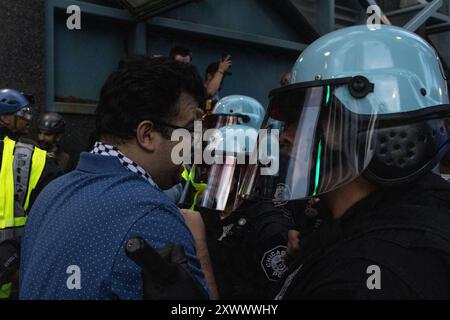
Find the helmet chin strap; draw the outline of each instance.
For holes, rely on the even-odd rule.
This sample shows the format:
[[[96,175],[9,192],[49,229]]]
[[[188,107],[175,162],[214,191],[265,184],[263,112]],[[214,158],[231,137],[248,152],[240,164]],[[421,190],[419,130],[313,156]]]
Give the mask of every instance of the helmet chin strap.
[[[14,116],[14,125],[11,131],[14,133],[17,133],[17,118],[18,118],[15,114]]]

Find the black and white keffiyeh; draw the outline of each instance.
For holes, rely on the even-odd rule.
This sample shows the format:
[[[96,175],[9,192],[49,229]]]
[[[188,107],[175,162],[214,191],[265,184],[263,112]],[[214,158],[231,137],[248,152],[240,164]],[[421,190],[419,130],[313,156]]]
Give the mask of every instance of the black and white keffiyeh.
[[[152,185],[156,187],[157,186],[150,176],[143,168],[133,161],[127,157],[115,147],[101,142],[95,142],[94,148],[90,153],[103,156],[108,156],[117,157],[122,165],[128,170],[135,173],[139,175],[146,180]]]

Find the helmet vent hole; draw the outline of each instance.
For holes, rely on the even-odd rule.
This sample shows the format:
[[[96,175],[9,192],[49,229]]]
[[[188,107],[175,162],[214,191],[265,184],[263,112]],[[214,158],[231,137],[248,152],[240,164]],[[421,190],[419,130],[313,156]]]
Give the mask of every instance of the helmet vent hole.
[[[413,153],[415,152],[409,151],[407,154],[408,158],[413,158],[415,154]]]
[[[400,137],[403,139],[407,138],[407,133],[405,132],[401,132]]]
[[[391,158],[387,158],[385,162],[386,162],[387,165],[392,165],[393,163],[393,159]]]
[[[411,142],[410,143],[409,142],[407,146],[410,150],[411,149],[415,148],[415,144]]]
[[[384,137],[380,137],[379,142],[380,140],[381,145],[382,144],[386,143],[387,140],[386,137],[382,136]]]
[[[396,135],[395,131],[391,131],[389,135],[390,135],[391,138],[394,138]]]
[[[394,150],[400,150],[401,146],[398,144],[397,143],[394,147]]]
[[[427,90],[425,88],[421,88],[421,90],[420,90],[422,95],[425,96],[427,95]]]
[[[381,148],[380,150],[380,154],[385,155],[387,153],[387,149],[385,148]]]
[[[3,102],[3,103],[7,101],[7,99],[5,98],[0,101]]]

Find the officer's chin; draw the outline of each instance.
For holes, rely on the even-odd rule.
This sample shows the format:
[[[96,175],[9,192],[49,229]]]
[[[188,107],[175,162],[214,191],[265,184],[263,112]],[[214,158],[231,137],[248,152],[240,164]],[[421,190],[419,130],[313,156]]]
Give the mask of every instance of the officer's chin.
[[[24,136],[29,134],[30,132],[30,131],[29,127],[25,127],[24,129],[20,130],[19,135]]]

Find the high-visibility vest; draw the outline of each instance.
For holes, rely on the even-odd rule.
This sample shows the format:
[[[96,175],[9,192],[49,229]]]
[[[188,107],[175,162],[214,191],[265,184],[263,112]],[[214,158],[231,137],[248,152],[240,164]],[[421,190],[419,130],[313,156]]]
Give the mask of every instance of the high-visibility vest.
[[[38,148],[31,145],[20,143],[6,137],[3,141],[3,150],[0,171],[0,243],[6,240],[22,237],[23,230],[27,217],[27,212],[29,208],[30,197],[32,192],[36,187],[44,169],[46,161],[46,152]],[[11,288],[11,284],[6,284],[0,288],[0,298],[7,298],[10,294]]]
[[[194,165],[190,170],[184,165],[183,164],[184,169],[181,175],[181,177],[185,180],[187,184],[189,184],[194,188],[195,192],[194,197],[191,204],[190,210],[194,210],[197,203],[198,196],[204,191],[207,189],[207,184],[203,183],[198,183],[194,180],[196,180],[196,170]]]

